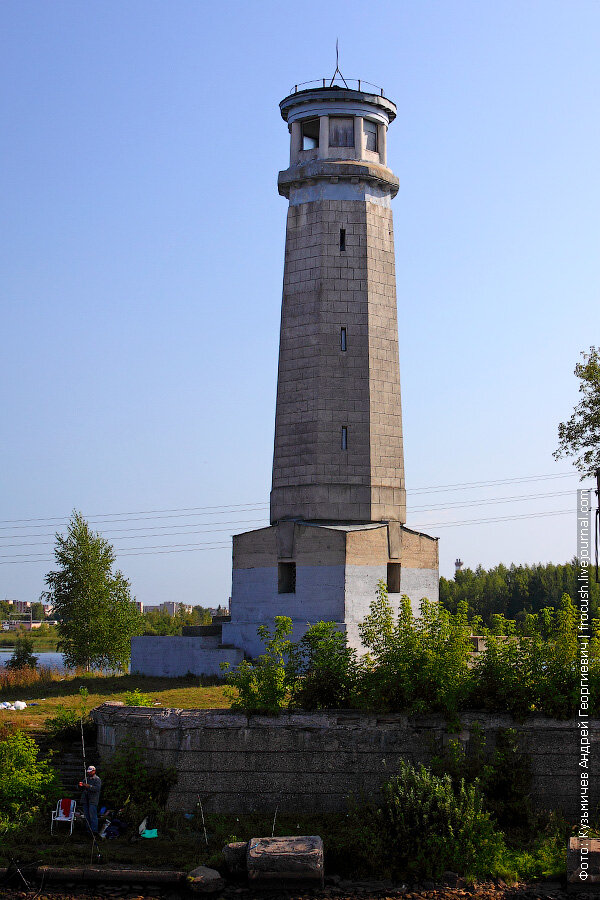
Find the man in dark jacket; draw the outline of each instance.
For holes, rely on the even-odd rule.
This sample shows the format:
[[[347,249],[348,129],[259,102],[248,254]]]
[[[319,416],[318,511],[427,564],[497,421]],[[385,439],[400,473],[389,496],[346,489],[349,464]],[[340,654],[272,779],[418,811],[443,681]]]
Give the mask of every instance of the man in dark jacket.
[[[79,782],[79,785],[82,789],[82,802],[85,818],[91,830],[94,834],[98,834],[98,818],[97,811],[101,788],[101,779],[97,776],[95,766],[91,765],[86,769],[87,777],[86,782]]]

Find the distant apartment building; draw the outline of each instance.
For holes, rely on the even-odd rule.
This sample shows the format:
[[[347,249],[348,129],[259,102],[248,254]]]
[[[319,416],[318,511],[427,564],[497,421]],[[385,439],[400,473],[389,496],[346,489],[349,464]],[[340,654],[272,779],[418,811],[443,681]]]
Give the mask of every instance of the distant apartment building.
[[[135,604],[138,611],[142,614],[144,613],[144,605],[142,601],[134,600]]]
[[[25,614],[29,612],[32,605],[30,601],[23,601],[17,600],[15,601],[8,601],[10,605],[12,605],[15,613],[21,614]]]
[[[192,606],[180,602],[170,601],[166,601],[158,605],[158,610],[168,615],[173,616],[180,612],[188,614],[192,612]]]

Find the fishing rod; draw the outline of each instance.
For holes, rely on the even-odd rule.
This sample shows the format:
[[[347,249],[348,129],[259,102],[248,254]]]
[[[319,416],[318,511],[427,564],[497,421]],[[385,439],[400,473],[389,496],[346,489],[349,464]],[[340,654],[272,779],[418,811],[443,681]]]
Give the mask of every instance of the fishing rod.
[[[92,839],[90,858],[90,866],[92,863],[95,849],[97,853],[97,860],[102,861],[102,856],[97,843],[96,836],[93,831],[90,823],[84,813],[84,818]],[[83,714],[80,717],[80,726],[83,768],[83,783],[87,783],[87,771],[86,754],[83,724]],[[89,809],[89,802],[88,804],[88,811]]]

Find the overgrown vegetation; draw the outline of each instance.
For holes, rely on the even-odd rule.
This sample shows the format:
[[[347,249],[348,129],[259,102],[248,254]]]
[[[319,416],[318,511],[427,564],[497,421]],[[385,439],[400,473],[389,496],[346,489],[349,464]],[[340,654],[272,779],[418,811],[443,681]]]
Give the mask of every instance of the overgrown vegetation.
[[[104,775],[102,795],[102,804],[108,807],[119,811],[119,817],[137,825],[145,816],[152,815],[158,823],[164,822],[166,804],[170,790],[177,781],[176,770],[159,766],[149,766],[146,761],[143,748],[128,736],[118,746]]]
[[[378,599],[373,603],[369,614],[359,629],[362,640],[370,655],[364,662],[357,692],[357,705],[368,709],[408,710],[416,714],[433,709],[454,716],[468,698],[470,686],[469,658],[472,649],[471,632],[463,607],[454,617],[440,604],[423,600],[420,617],[414,617],[408,597],[402,596],[398,617],[394,615],[385,584],[380,581]]]
[[[77,706],[68,708],[61,704],[57,706],[54,716],[47,718],[44,723],[46,731],[54,738],[60,740],[70,740],[79,737],[80,729],[85,725],[89,725],[88,714],[88,706],[89,690],[81,685],[79,689],[79,702]]]
[[[200,605],[194,605],[190,613],[180,608],[173,616],[157,608],[147,608],[143,614],[143,635],[181,635],[184,626],[206,625],[211,623],[212,617],[209,609]],[[225,608],[219,608],[218,613],[226,614]]]
[[[466,785],[462,778],[458,784],[453,784],[449,775],[437,776],[423,766],[416,768],[401,760],[399,774],[393,777],[383,788],[383,798],[378,818],[395,874],[437,879],[447,870],[459,872],[468,878],[482,877],[496,872],[504,850],[503,836],[496,830],[488,812],[477,784]]]
[[[5,835],[10,832],[17,832],[47,812],[60,793],[57,779],[48,762],[39,758],[39,750],[34,740],[21,731],[14,731],[4,728],[0,733],[0,835]]]
[[[283,709],[350,708],[413,713],[440,712],[455,721],[461,710],[476,709],[510,713],[520,718],[535,713],[565,719],[578,710],[578,614],[569,596],[564,594],[558,609],[550,608],[525,616],[518,630],[514,622],[495,614],[490,628],[483,627],[480,619],[469,620],[465,603],[460,603],[456,613],[450,613],[442,604],[423,601],[419,618],[414,616],[408,598],[402,597],[398,614],[394,615],[385,584],[380,581],[378,595],[359,631],[368,653],[361,657],[347,645],[345,634],[336,632],[334,622],[312,625],[298,644],[289,640],[292,624],[289,618],[277,616],[273,633],[264,625],[258,632],[265,642],[265,653],[253,662],[245,660],[235,671],[227,671],[228,684],[238,691],[233,707],[250,711],[276,713]],[[594,635],[590,643],[590,716],[600,711],[600,624],[594,620]],[[483,633],[487,645],[483,652],[474,654],[471,633]]]

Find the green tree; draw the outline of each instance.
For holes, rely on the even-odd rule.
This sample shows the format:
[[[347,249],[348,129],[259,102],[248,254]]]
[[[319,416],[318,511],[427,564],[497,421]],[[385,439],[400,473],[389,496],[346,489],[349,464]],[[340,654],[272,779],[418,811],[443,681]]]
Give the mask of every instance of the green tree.
[[[37,602],[32,603],[31,610],[31,616],[34,621],[43,621],[45,618],[45,613],[44,606],[41,602],[37,601]]]
[[[582,351],[581,355],[584,361],[576,364],[574,373],[580,380],[579,391],[583,398],[574,408],[573,413],[568,421],[558,425],[559,446],[553,455],[557,459],[567,456],[575,458],[574,465],[583,476],[593,475],[600,466],[600,349],[591,346],[589,352]]]
[[[6,663],[6,668],[12,669],[35,668],[37,665],[37,660],[33,652],[33,641],[29,638],[25,636],[19,636],[16,640],[12,656]]]
[[[440,601],[451,613],[456,613],[461,601],[467,602],[469,616],[481,616],[487,626],[491,626],[495,615],[499,614],[508,618],[516,618],[520,633],[526,633],[521,630],[525,625],[527,615],[536,614],[546,607],[560,609],[563,593],[573,597],[577,596],[579,568],[577,560],[562,564],[512,565],[508,567],[501,564],[488,570],[478,566],[475,570],[467,569],[457,572],[453,581],[440,577]],[[590,604],[593,617],[597,616],[600,605],[600,586],[592,581],[590,585]]]
[[[11,613],[12,608],[8,602],[4,601],[0,601],[0,618],[4,619],[8,619]]]
[[[115,554],[111,545],[99,534],[92,531],[80,513],[74,511],[65,536],[56,534],[55,558],[58,568],[47,575],[45,581],[49,588],[45,596],[53,604],[54,614],[59,621],[58,630],[59,636],[58,649],[64,653],[66,665],[73,667],[83,667],[87,670],[104,668],[123,671],[130,659],[130,638],[143,630],[142,618],[131,598],[129,582],[120,571],[113,572]]]

